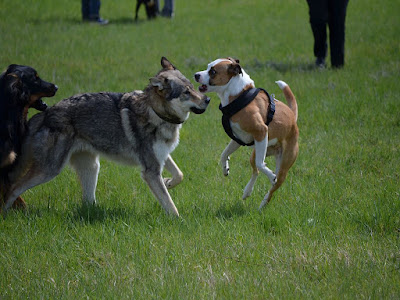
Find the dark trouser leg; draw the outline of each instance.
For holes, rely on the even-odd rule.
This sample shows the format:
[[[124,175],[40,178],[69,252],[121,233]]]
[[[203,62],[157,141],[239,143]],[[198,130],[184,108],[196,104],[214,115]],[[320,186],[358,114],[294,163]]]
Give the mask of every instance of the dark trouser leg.
[[[174,0],[165,0],[164,2],[164,6],[162,12],[161,11],[162,16],[171,17],[173,17],[174,11]]]
[[[89,0],[82,0],[81,5],[82,15],[82,17],[85,21],[85,19],[89,19]]]
[[[309,10],[310,22],[314,38],[314,53],[315,57],[320,58],[325,58],[327,53],[327,35],[326,28],[328,20],[328,9],[327,0],[307,0],[309,6]]]
[[[314,53],[315,57],[320,58],[325,58],[327,53],[327,45],[326,38],[327,40],[326,29],[326,24],[324,23],[314,23],[316,22],[310,24],[313,32],[314,38]]]
[[[330,0],[329,7],[330,12],[329,19],[330,50],[332,67],[342,67],[344,64],[344,55],[345,33],[345,22],[346,12],[348,0]]]
[[[89,7],[89,18],[92,19],[99,19],[100,15],[99,17],[100,4],[100,0],[90,0]]]

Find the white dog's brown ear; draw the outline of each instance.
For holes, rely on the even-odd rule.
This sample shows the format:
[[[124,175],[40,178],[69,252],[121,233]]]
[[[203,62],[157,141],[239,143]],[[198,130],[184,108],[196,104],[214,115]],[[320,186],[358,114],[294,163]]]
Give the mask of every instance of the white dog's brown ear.
[[[176,70],[176,67],[170,62],[169,61],[167,58],[163,57],[161,59],[161,65],[164,69],[169,70]]]
[[[241,66],[237,63],[233,63],[228,66],[228,73],[234,76],[239,75],[237,74],[242,74],[242,70]]]
[[[233,57],[229,57],[226,59],[233,61],[231,62],[235,62],[239,64],[240,63],[239,59],[231,58]]]

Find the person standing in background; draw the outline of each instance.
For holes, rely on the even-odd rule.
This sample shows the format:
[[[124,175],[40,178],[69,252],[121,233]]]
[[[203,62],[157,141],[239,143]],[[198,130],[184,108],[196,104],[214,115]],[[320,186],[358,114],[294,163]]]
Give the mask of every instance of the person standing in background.
[[[161,12],[161,16],[169,18],[173,18],[174,16],[174,8],[175,10],[174,0],[164,0],[164,6]],[[159,0],[156,0],[157,6],[158,7],[160,7],[159,2]]]
[[[328,24],[329,30],[330,51],[331,59],[331,64],[333,68],[340,68],[344,66],[344,55],[345,33],[345,21],[347,5],[349,0],[307,0],[309,10],[310,22],[314,38],[314,54],[316,58],[316,65],[321,68],[325,68],[326,64],[325,60],[327,53],[327,33],[326,28]]]
[[[101,18],[99,13],[101,4],[100,0],[82,0],[82,15],[83,21],[94,22],[100,25],[107,25],[109,21]]]

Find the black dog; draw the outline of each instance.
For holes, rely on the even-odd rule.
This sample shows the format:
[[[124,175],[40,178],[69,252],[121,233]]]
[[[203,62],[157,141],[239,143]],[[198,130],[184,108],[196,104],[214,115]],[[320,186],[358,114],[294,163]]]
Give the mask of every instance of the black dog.
[[[12,169],[14,163],[20,153],[22,140],[25,134],[27,126],[27,116],[29,107],[33,107],[41,111],[45,110],[48,106],[40,99],[43,97],[50,97],[54,96],[58,88],[56,85],[42,80],[34,69],[28,66],[24,66],[12,64],[8,67],[6,71],[0,75],[0,208],[8,183],[8,174]],[[17,206],[25,206],[25,202],[21,198],[17,200]]]
[[[144,4],[146,9],[147,18],[149,19],[156,18],[156,17],[158,13],[158,8],[157,1],[153,0],[137,0],[136,11],[135,17],[135,21],[139,20],[138,19],[138,12],[141,5],[142,4]]]

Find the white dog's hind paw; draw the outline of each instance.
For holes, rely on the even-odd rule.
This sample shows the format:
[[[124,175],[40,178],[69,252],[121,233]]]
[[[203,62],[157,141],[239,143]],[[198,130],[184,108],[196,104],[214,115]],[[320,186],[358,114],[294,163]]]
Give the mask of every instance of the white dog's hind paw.
[[[263,209],[268,202],[269,195],[269,191],[265,196],[258,209],[260,211]]]
[[[242,200],[244,200],[250,196],[253,190],[253,186],[249,187],[249,185],[247,185],[244,190],[242,198]]]
[[[268,177],[272,185],[275,185],[277,181],[277,176],[275,174],[271,174],[274,175],[272,177]]]

